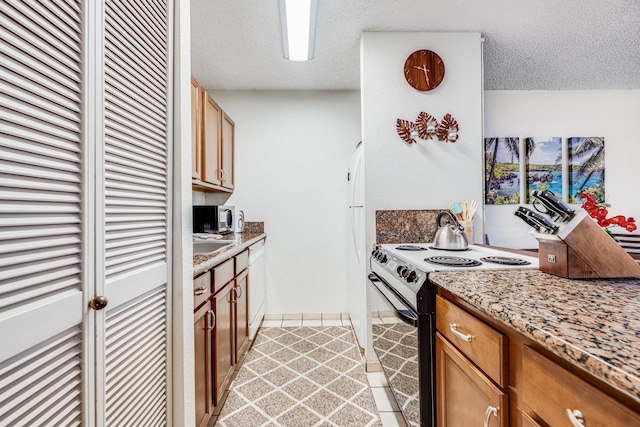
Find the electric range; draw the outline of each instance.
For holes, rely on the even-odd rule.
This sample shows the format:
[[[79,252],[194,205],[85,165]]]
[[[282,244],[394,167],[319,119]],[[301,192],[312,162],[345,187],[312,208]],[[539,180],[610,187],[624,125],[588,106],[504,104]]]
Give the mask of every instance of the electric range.
[[[408,425],[413,427],[436,426],[435,401],[435,306],[436,286],[430,283],[428,277],[430,273],[440,271],[494,270],[517,269],[535,269],[539,267],[538,258],[471,244],[467,250],[453,251],[432,248],[430,243],[414,243],[410,244],[383,244],[373,251],[370,260],[369,284],[381,295],[385,305],[401,322],[386,323],[379,320],[372,325],[373,346]]]

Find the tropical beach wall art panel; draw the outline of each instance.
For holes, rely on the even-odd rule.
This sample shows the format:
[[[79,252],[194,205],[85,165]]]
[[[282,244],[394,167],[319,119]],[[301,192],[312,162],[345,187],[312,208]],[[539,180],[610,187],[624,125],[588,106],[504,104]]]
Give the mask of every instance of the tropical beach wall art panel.
[[[569,203],[582,203],[579,197],[580,193],[584,191],[588,192],[594,195],[596,202],[605,203],[605,141],[604,137],[569,137],[568,142],[569,172]]]
[[[532,196],[533,191],[550,190],[560,198],[562,198],[563,190],[563,175],[562,137],[529,137],[524,140],[524,149],[526,153],[526,166],[525,168],[527,177],[526,194],[526,203],[532,203]]]
[[[485,138],[485,204],[501,205],[520,204],[520,139],[513,137],[499,137],[497,138]]]

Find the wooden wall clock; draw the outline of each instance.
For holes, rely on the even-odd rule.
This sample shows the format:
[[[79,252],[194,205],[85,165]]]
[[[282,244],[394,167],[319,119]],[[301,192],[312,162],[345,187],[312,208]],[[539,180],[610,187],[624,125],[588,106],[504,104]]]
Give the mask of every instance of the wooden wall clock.
[[[438,54],[430,50],[418,50],[409,55],[404,64],[404,75],[407,82],[415,89],[421,91],[427,91],[432,90],[439,86],[443,79],[445,74],[445,68],[444,63]]]

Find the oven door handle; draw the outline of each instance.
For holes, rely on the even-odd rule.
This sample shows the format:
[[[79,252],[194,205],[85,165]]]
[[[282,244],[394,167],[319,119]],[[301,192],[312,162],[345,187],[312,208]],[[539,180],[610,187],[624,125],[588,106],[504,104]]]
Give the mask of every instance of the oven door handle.
[[[388,286],[379,277],[372,273],[367,276],[372,285],[378,292],[393,308],[398,317],[405,322],[416,327],[418,326],[418,314],[404,303],[401,296]]]

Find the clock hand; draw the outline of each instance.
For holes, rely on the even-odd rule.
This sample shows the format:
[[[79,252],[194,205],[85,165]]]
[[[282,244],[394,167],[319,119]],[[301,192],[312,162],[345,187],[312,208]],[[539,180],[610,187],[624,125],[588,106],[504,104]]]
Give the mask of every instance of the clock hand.
[[[429,77],[428,74],[429,69],[426,68],[426,65],[423,64],[422,66],[418,67],[419,66],[414,66],[414,68],[418,69],[423,71],[425,75],[426,84],[429,85],[430,83]]]
[[[429,69],[426,68],[426,65],[423,64],[421,67],[414,67],[418,69],[423,70],[423,71],[425,75],[426,84],[428,85],[430,84],[429,75],[428,76]]]

